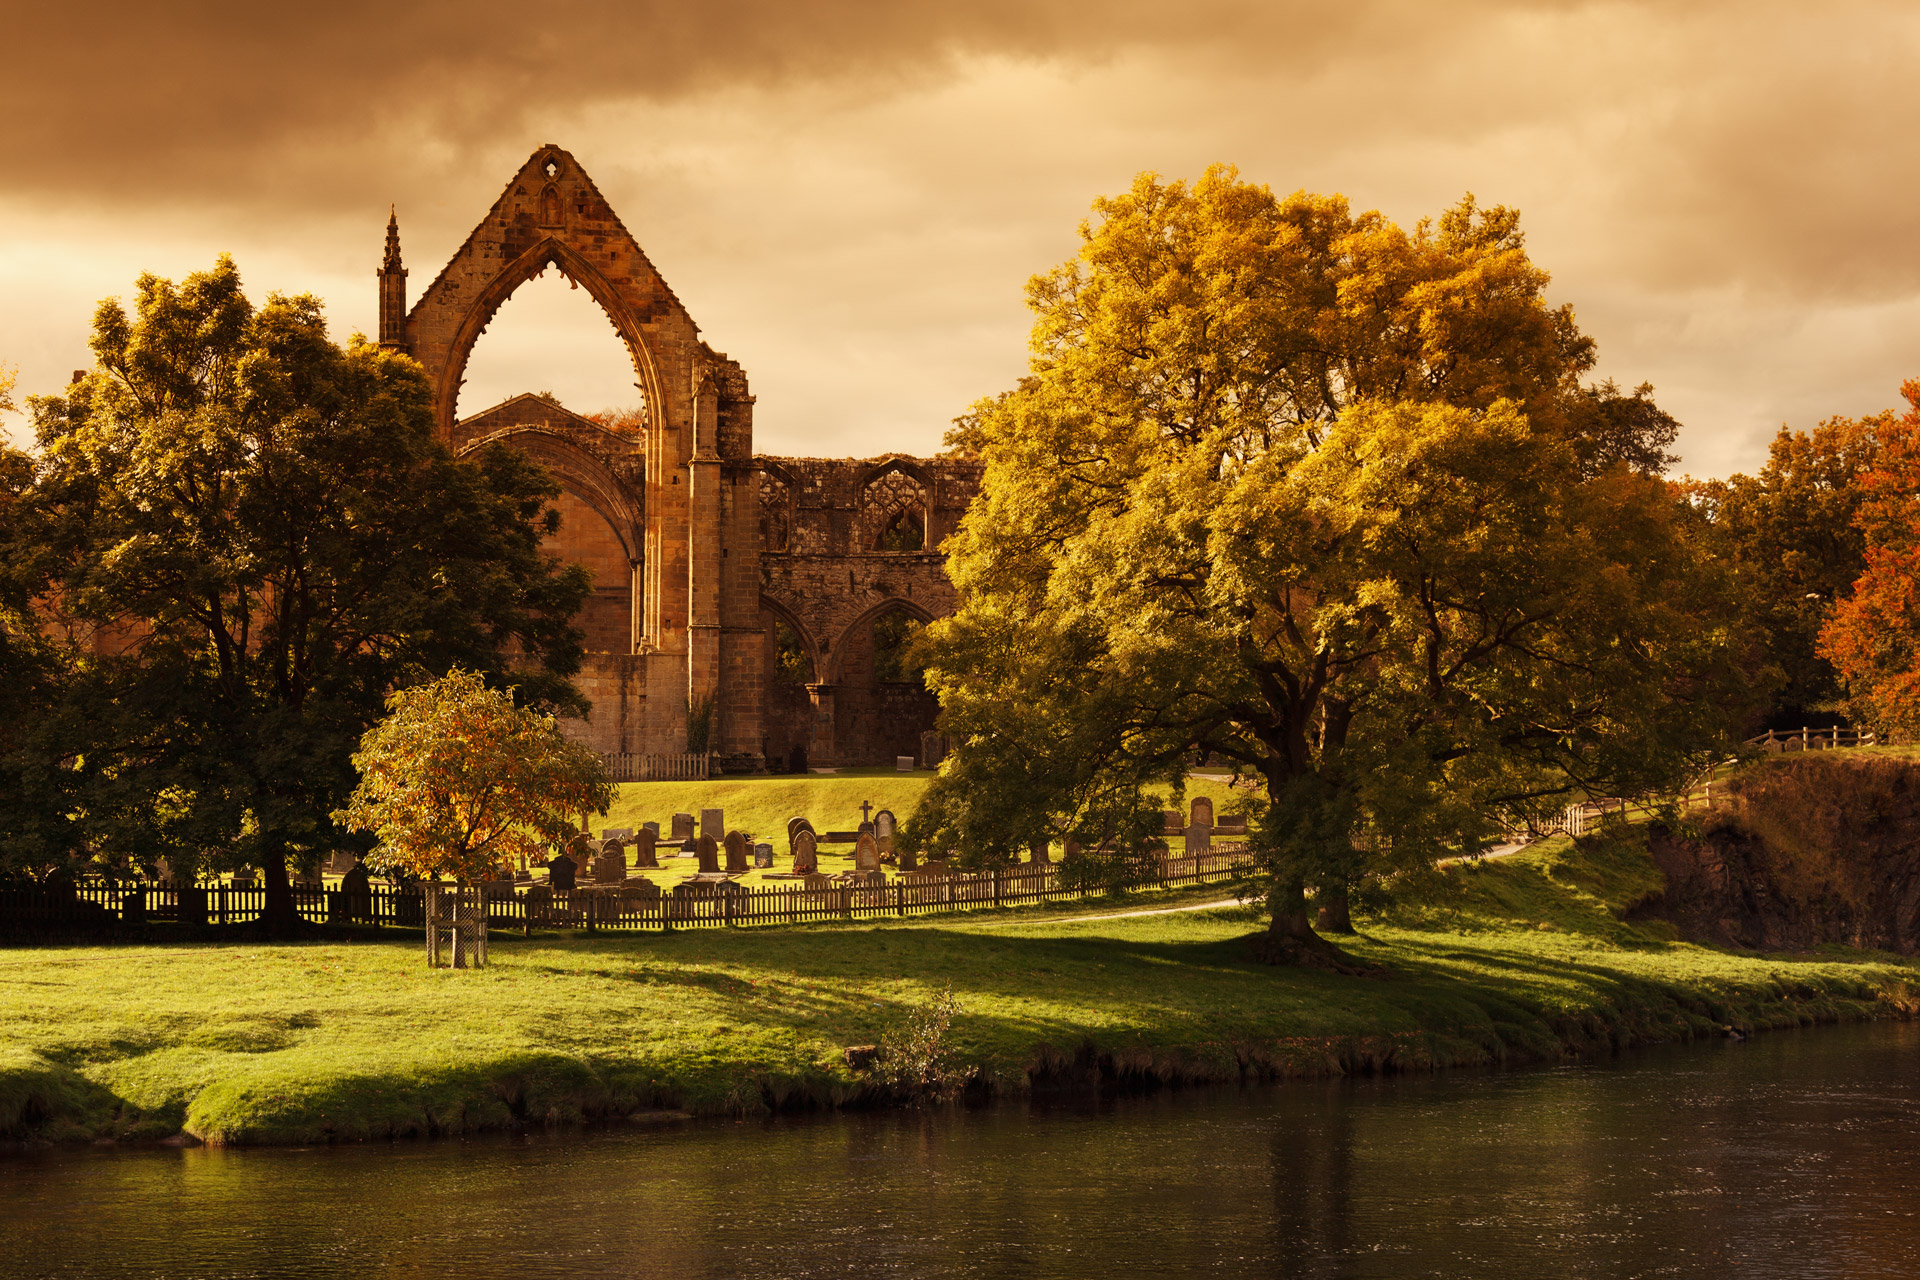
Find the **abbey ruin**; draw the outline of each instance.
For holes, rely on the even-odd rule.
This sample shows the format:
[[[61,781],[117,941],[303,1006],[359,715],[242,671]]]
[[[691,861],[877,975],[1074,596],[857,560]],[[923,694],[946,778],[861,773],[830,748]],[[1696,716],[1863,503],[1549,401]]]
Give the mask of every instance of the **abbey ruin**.
[[[758,456],[753,445],[753,398],[742,365],[701,341],[698,327],[573,156],[551,144],[537,150],[410,310],[397,223],[390,219],[379,281],[379,341],[422,362],[436,390],[437,431],[458,452],[502,442],[542,462],[562,486],[555,551],[591,570],[596,588],[580,619],[588,650],[577,683],[594,708],[575,733],[602,753],[686,752],[690,720],[710,724],[709,747],[726,770],[885,762],[915,753],[938,708],[899,652],[912,627],[951,611],[955,600],[937,546],[953,531],[979,485],[979,465],[955,458],[816,459]],[[516,289],[550,267],[591,294],[630,353],[642,409],[634,425],[605,426],[531,393],[457,420],[456,403],[469,355],[490,320]]]

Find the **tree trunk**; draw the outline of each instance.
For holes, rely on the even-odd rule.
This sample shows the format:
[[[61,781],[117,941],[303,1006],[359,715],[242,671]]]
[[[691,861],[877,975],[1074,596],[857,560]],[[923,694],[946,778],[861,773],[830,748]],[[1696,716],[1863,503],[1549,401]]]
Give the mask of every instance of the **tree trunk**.
[[[300,932],[301,922],[295,910],[292,898],[285,849],[281,848],[265,853],[262,866],[265,903],[260,923],[261,932],[272,939],[290,937]]]
[[[1345,879],[1328,880],[1321,886],[1316,895],[1319,904],[1316,925],[1320,932],[1350,935],[1356,933],[1351,921],[1349,888]]]
[[[1268,896],[1271,917],[1268,930],[1252,937],[1253,959],[1266,964],[1309,966],[1355,976],[1375,975],[1383,971],[1355,961],[1315,931],[1309,919],[1309,905],[1301,881],[1294,880],[1277,884]]]

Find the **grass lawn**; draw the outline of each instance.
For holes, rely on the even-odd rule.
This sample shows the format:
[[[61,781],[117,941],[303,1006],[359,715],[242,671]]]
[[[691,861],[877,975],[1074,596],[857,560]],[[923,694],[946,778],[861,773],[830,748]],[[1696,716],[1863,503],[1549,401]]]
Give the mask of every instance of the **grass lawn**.
[[[499,939],[485,972],[427,971],[417,941],[277,945],[27,949],[0,952],[0,1135],[57,1138],[158,1138],[182,1130],[212,1142],[304,1142],[460,1131],[671,1111],[730,1113],[871,1099],[841,1051],[874,1042],[949,986],[959,1001],[951,1048],[987,1088],[1016,1093],[1037,1084],[1128,1080],[1193,1081],[1548,1058],[1579,1049],[1911,1008],[1914,961],[1834,949],[1815,955],[1730,955],[1622,923],[1616,913],[1657,881],[1638,849],[1553,840],[1511,859],[1457,869],[1383,916],[1366,920],[1351,952],[1388,970],[1385,977],[1355,978],[1248,963],[1244,937],[1261,923],[1246,907],[1076,923],[1062,918],[1127,907],[1095,901],[1052,909],[781,929]]]

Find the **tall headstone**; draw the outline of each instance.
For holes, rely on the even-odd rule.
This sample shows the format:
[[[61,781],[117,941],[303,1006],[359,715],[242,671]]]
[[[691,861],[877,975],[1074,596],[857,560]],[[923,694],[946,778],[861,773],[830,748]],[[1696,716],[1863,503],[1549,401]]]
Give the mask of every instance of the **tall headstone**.
[[[792,842],[794,874],[811,874],[817,871],[817,860],[816,837],[811,830],[802,829],[795,834]]]
[[[723,809],[700,809],[700,835],[711,836],[717,841],[724,838],[725,833]]]
[[[726,858],[725,869],[728,874],[743,874],[751,869],[749,842],[744,834],[736,830],[727,833],[724,843]]]
[[[698,860],[698,872],[704,874],[716,874],[720,871],[718,845],[711,835],[703,833],[698,838],[696,848]]]
[[[798,832],[803,830],[817,835],[809,819],[802,816],[796,816],[789,819],[787,826],[787,831],[789,842],[791,848]]]
[[[577,865],[571,857],[564,854],[548,861],[549,884],[554,891],[572,891],[575,887]]]
[[[862,831],[857,837],[855,851],[855,872],[871,872],[880,870],[880,853],[877,841],[871,831]]]
[[[654,828],[655,824],[649,824],[641,829],[635,839],[635,868],[640,869],[657,869],[659,865],[656,852],[657,832]]]
[[[685,813],[676,813],[672,816],[670,837],[675,843],[694,838],[695,832],[693,815]]]
[[[893,836],[897,833],[898,821],[890,809],[881,809],[874,814],[873,819],[874,833],[877,839],[885,839]]]
[[[1186,853],[1191,854],[1210,850],[1213,828],[1213,805],[1211,800],[1205,797],[1196,797],[1191,803],[1189,825],[1186,832]]]

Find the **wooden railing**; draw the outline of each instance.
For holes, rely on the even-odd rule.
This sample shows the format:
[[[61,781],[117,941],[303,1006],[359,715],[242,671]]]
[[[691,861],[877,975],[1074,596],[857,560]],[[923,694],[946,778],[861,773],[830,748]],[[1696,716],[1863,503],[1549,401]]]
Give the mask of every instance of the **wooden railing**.
[[[1053,902],[1103,892],[1063,886],[1058,863],[1024,863],[984,872],[820,877],[822,882],[749,887],[733,881],[683,881],[666,889],[635,877],[619,885],[583,885],[570,891],[553,891],[542,885],[489,885],[487,916],[489,929],[671,930],[677,928],[793,925],[821,920],[911,916]],[[0,939],[19,942],[144,936],[148,925],[163,923],[201,930],[258,921],[265,911],[265,889],[224,884],[178,887],[88,881],[65,890],[34,887],[0,888]],[[295,913],[309,923],[424,926],[425,897],[419,888],[397,890],[377,883],[363,893],[307,886],[292,889]],[[1158,858],[1148,882],[1166,888],[1229,879],[1248,869],[1252,860],[1244,844],[1221,844],[1204,853]]]
[[[712,757],[710,753],[651,754],[640,753],[611,753],[603,756],[612,780],[618,782],[663,781],[705,781],[709,779]]]

